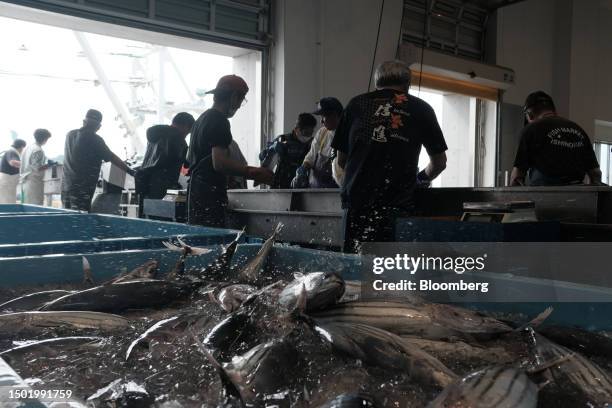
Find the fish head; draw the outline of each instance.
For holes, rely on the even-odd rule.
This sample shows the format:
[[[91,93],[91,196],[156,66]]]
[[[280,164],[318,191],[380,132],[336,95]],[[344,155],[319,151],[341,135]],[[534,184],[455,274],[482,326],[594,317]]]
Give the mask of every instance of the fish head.
[[[300,360],[297,351],[291,342],[284,340],[274,340],[257,345],[242,355],[234,356],[230,362],[221,365],[226,376],[240,393],[243,402],[247,404],[261,402],[267,399],[272,395],[279,395],[290,387],[295,373],[299,371]]]
[[[157,274],[159,265],[159,261],[155,260],[150,260],[146,262],[146,263],[142,265],[142,269],[141,276],[147,278],[155,278],[156,274]]]

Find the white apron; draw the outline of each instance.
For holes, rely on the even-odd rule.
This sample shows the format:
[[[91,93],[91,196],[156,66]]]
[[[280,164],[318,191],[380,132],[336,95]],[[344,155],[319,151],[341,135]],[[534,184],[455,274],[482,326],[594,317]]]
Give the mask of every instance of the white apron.
[[[17,187],[19,180],[19,174],[11,175],[4,173],[0,172],[0,204],[16,204],[17,201],[16,196],[17,191]]]

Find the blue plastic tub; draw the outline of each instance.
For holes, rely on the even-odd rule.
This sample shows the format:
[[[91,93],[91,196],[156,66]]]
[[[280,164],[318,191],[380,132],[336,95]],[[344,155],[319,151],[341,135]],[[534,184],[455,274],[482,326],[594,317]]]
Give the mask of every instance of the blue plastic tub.
[[[59,215],[55,214],[0,217],[0,257],[18,257],[22,256],[130,250],[164,248],[162,242],[176,236],[188,237],[189,242],[197,246],[218,244],[230,242],[235,238],[237,231],[232,230],[192,226],[167,222],[137,219],[108,215],[72,213]]]
[[[0,216],[2,217],[6,216],[25,215],[35,215],[58,214],[77,214],[77,211],[47,207],[35,205],[15,204],[0,204]]]
[[[483,310],[525,314],[529,316],[534,316],[543,311],[546,306],[554,306],[554,312],[545,323],[581,327],[591,330],[612,330],[612,302],[600,301],[612,298],[612,290],[583,285],[554,282],[556,290],[561,298],[569,298],[577,294],[584,298],[593,299],[593,302],[515,303],[461,303],[461,305]],[[81,282],[83,278],[82,263],[82,255],[78,254],[39,256],[7,259],[0,259],[0,286],[16,286],[70,283]],[[357,256],[294,247],[276,246],[271,252],[265,268],[265,274],[288,278],[295,272],[329,271],[338,273],[348,280],[359,280],[361,276],[361,258]],[[178,259],[177,252],[165,250],[147,250],[145,251],[128,251],[85,254],[91,266],[94,278],[99,282],[114,276],[122,270],[130,270],[152,258],[160,261],[160,271],[169,271]],[[530,291],[551,285],[551,281],[530,278],[512,277],[501,275],[496,280],[512,291]],[[233,263],[238,266],[256,254],[261,244],[244,244],[239,246]],[[199,257],[187,257],[187,267],[204,267],[217,257],[221,248],[216,246],[213,252]]]

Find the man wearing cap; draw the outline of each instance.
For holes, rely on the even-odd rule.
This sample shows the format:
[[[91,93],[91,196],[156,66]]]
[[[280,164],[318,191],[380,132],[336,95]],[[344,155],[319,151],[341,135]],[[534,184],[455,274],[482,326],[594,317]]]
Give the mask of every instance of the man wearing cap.
[[[278,157],[278,162],[274,176],[274,181],[270,188],[277,189],[287,189],[291,188],[291,182],[294,177],[297,170],[302,164],[306,155],[310,150],[313,137],[314,128],[316,127],[317,121],[314,116],[308,113],[300,113],[296,124],[294,128],[290,133],[279,136],[270,143],[269,147],[261,152],[259,156],[262,163],[273,161],[273,157]]]
[[[66,136],[64,154],[64,164],[61,197],[64,208],[85,211],[90,211],[92,199],[99,176],[102,162],[109,161],[127,173],[134,176],[134,171],[127,166],[123,161],[110,150],[102,138],[96,132],[101,128],[102,113],[91,108],[87,113],[81,128],[70,131]]]
[[[334,158],[333,150],[331,144],[343,111],[343,106],[337,98],[331,97],[324,97],[318,103],[317,109],[313,114],[321,116],[323,125],[314,136],[310,149],[305,158],[301,167],[297,169],[295,178],[292,183],[293,187],[300,187],[306,183],[302,181],[308,176],[308,187],[313,188],[337,188],[338,186],[333,177],[332,162]]]
[[[229,149],[232,141],[229,118],[233,117],[245,100],[248,89],[246,82],[240,77],[235,75],[228,75],[220,78],[215,89],[208,92],[214,95],[214,106],[200,115],[193,127],[188,155],[189,171],[190,177],[188,199],[188,223],[214,227],[225,227],[225,213],[227,205],[227,194],[228,176],[239,176],[266,184],[271,184],[274,174],[268,169],[249,166],[231,157]]]
[[[354,97],[347,106],[337,130],[332,145],[338,152],[338,163],[345,171],[341,194],[344,213],[344,252],[358,252],[362,242],[394,242],[394,225],[397,217],[410,215],[414,210],[414,191],[419,184],[426,185],[445,169],[447,146],[433,109],[423,100],[408,94],[411,76],[410,70],[406,64],[400,61],[388,61],[381,64],[375,72],[376,90]],[[431,161],[424,170],[418,172],[419,154],[424,145]]]
[[[579,125],[558,115],[552,97],[541,91],[537,91],[527,97],[523,110],[528,124],[522,131],[510,182],[512,186],[551,186],[585,184],[601,185],[601,171],[595,153],[588,135]]]

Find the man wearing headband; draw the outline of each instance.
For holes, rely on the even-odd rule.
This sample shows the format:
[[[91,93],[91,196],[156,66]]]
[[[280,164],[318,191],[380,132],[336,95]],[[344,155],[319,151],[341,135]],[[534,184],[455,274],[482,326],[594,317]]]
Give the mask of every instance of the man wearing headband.
[[[528,95],[523,110],[528,124],[522,131],[511,177],[510,185],[515,186],[529,185],[534,186],[551,186],[583,184],[583,183],[601,185],[601,171],[591,142],[587,134],[579,125],[558,115],[552,98],[541,90]]]
[[[96,133],[101,128],[102,113],[91,108],[86,114],[82,127],[71,131],[67,134],[65,143],[63,176],[61,193],[62,203],[65,208],[83,211],[90,211],[92,199],[99,176],[102,162],[109,161],[130,175],[134,175],[134,171],[127,166],[124,162],[109,149],[103,138]]]

